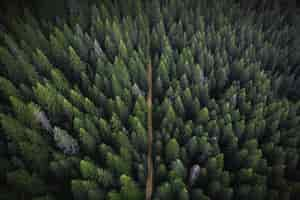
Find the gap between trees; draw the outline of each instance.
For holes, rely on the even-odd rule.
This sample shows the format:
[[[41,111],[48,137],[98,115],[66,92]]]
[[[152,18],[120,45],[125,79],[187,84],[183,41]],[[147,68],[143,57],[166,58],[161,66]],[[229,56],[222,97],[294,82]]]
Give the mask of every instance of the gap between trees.
[[[148,143],[147,144],[147,172],[146,191],[146,200],[151,200],[152,193],[153,189],[153,170],[152,151],[152,142],[153,138],[152,125],[152,66],[150,62],[147,67],[147,77],[148,85],[147,104],[148,111],[147,118],[147,124],[148,128],[147,139]]]

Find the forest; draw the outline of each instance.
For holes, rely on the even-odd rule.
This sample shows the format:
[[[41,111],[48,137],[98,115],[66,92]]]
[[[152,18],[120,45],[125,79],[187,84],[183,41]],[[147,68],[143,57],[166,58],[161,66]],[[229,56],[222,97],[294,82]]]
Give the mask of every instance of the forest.
[[[44,18],[30,8],[22,8],[22,14],[0,20],[0,200],[58,200],[63,199],[88,200],[295,200],[300,198],[300,13],[288,12],[277,4],[266,9],[246,8],[236,0],[90,0],[84,3],[73,0],[68,0],[63,14]]]

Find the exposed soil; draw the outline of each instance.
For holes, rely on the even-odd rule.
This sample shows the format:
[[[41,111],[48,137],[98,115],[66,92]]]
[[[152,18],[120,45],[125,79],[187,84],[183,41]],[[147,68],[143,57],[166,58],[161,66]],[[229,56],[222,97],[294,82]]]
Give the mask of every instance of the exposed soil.
[[[151,200],[152,193],[153,187],[153,170],[152,151],[152,142],[153,138],[152,125],[152,65],[149,63],[147,67],[147,71],[148,89],[147,102],[148,110],[147,119],[148,133],[147,142],[148,140],[147,149],[147,172],[146,191],[146,200]]]

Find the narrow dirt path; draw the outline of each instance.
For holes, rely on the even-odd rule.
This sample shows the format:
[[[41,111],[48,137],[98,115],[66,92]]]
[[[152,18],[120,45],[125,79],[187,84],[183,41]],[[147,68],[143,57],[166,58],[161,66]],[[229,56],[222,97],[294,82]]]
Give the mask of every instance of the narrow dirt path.
[[[147,102],[148,112],[147,117],[148,133],[147,142],[148,140],[147,149],[147,172],[146,191],[146,200],[151,200],[152,193],[153,187],[153,170],[152,151],[152,143],[153,139],[152,124],[152,65],[149,63],[147,67],[147,73],[148,89]]]

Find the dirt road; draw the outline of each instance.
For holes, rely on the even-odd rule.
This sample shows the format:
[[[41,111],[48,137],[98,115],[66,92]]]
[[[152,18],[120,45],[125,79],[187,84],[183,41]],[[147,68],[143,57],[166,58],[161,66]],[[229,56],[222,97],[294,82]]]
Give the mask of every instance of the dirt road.
[[[148,112],[147,116],[148,132],[148,137],[147,142],[148,140],[147,149],[147,172],[146,191],[146,200],[151,200],[152,193],[153,187],[153,170],[152,151],[152,142],[153,138],[152,125],[152,65],[149,63],[147,67],[147,71],[148,91],[147,100]]]

